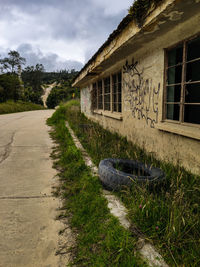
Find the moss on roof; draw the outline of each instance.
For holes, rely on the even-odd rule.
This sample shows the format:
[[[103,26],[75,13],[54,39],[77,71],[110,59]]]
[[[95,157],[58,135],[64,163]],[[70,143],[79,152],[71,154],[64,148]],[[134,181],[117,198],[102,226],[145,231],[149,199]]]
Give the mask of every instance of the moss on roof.
[[[142,26],[142,23],[143,25],[145,19],[149,12],[152,8],[154,9],[164,0],[135,0],[132,5],[129,9],[129,13],[134,20],[135,20],[138,25],[138,26]]]

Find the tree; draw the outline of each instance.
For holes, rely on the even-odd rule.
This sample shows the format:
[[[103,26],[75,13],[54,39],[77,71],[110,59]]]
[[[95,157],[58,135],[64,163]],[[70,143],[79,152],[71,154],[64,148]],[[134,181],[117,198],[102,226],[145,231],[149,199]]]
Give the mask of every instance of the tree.
[[[20,56],[19,52],[18,52],[14,50],[10,50],[9,54],[8,52],[8,57],[6,57],[0,60],[1,67],[1,71],[4,72],[4,71],[13,73],[17,73],[20,68],[21,70],[22,65],[24,65],[26,61],[26,59]]]
[[[43,74],[45,70],[44,71],[44,66],[41,64],[36,64],[36,66],[29,66],[24,69],[22,73],[22,79],[25,85],[26,86],[30,86],[32,87],[34,91],[41,91],[41,87]]]
[[[44,71],[44,66],[41,64],[36,64],[36,66],[29,66],[24,69],[22,73],[22,79],[24,83],[25,89],[25,100],[33,102],[37,104],[42,104],[42,100],[41,97],[43,93],[42,83],[42,79],[45,69]]]
[[[16,101],[20,99],[20,95],[21,85],[19,79],[17,75],[12,75],[8,73],[0,75],[0,102],[4,102],[8,100],[12,100]]]

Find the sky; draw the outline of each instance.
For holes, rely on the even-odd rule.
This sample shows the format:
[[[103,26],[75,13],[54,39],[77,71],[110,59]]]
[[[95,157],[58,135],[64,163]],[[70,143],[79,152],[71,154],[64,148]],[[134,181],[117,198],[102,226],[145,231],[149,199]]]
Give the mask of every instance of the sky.
[[[119,24],[123,17],[127,15],[129,6],[133,3],[133,0],[0,0],[0,57],[5,57],[10,50],[17,50],[21,56],[26,57],[26,65],[34,65],[38,63],[43,64],[46,71],[56,71],[62,69],[73,69],[80,70],[83,66],[106,40],[111,33]]]

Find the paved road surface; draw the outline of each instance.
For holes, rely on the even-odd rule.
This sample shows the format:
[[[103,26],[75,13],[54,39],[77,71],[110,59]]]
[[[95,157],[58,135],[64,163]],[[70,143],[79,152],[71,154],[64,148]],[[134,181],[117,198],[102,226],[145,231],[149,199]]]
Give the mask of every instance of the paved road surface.
[[[59,256],[55,256],[58,246],[59,241],[58,232],[61,228],[61,222],[53,220],[58,213],[59,201],[51,196],[51,186],[56,182],[55,171],[52,167],[52,162],[49,156],[51,151],[52,143],[49,137],[48,128],[45,123],[47,118],[51,116],[53,110],[45,110],[43,111],[35,111],[11,114],[7,115],[0,115],[0,267],[21,267],[25,266],[30,267],[34,266],[43,267],[49,267],[66,266],[61,264]]]

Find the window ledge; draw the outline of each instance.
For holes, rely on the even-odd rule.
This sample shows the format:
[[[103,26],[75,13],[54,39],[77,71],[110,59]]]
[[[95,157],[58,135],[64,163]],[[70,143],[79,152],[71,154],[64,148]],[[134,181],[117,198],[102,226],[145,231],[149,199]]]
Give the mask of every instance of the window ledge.
[[[177,123],[165,122],[161,122],[157,124],[156,123],[155,127],[160,130],[164,131],[169,132],[180,135],[195,139],[200,140],[200,128],[198,127],[181,124]]]
[[[123,120],[122,114],[120,113],[108,111],[100,110],[93,110],[93,113],[96,114],[101,115],[107,117],[108,117],[119,120]]]

